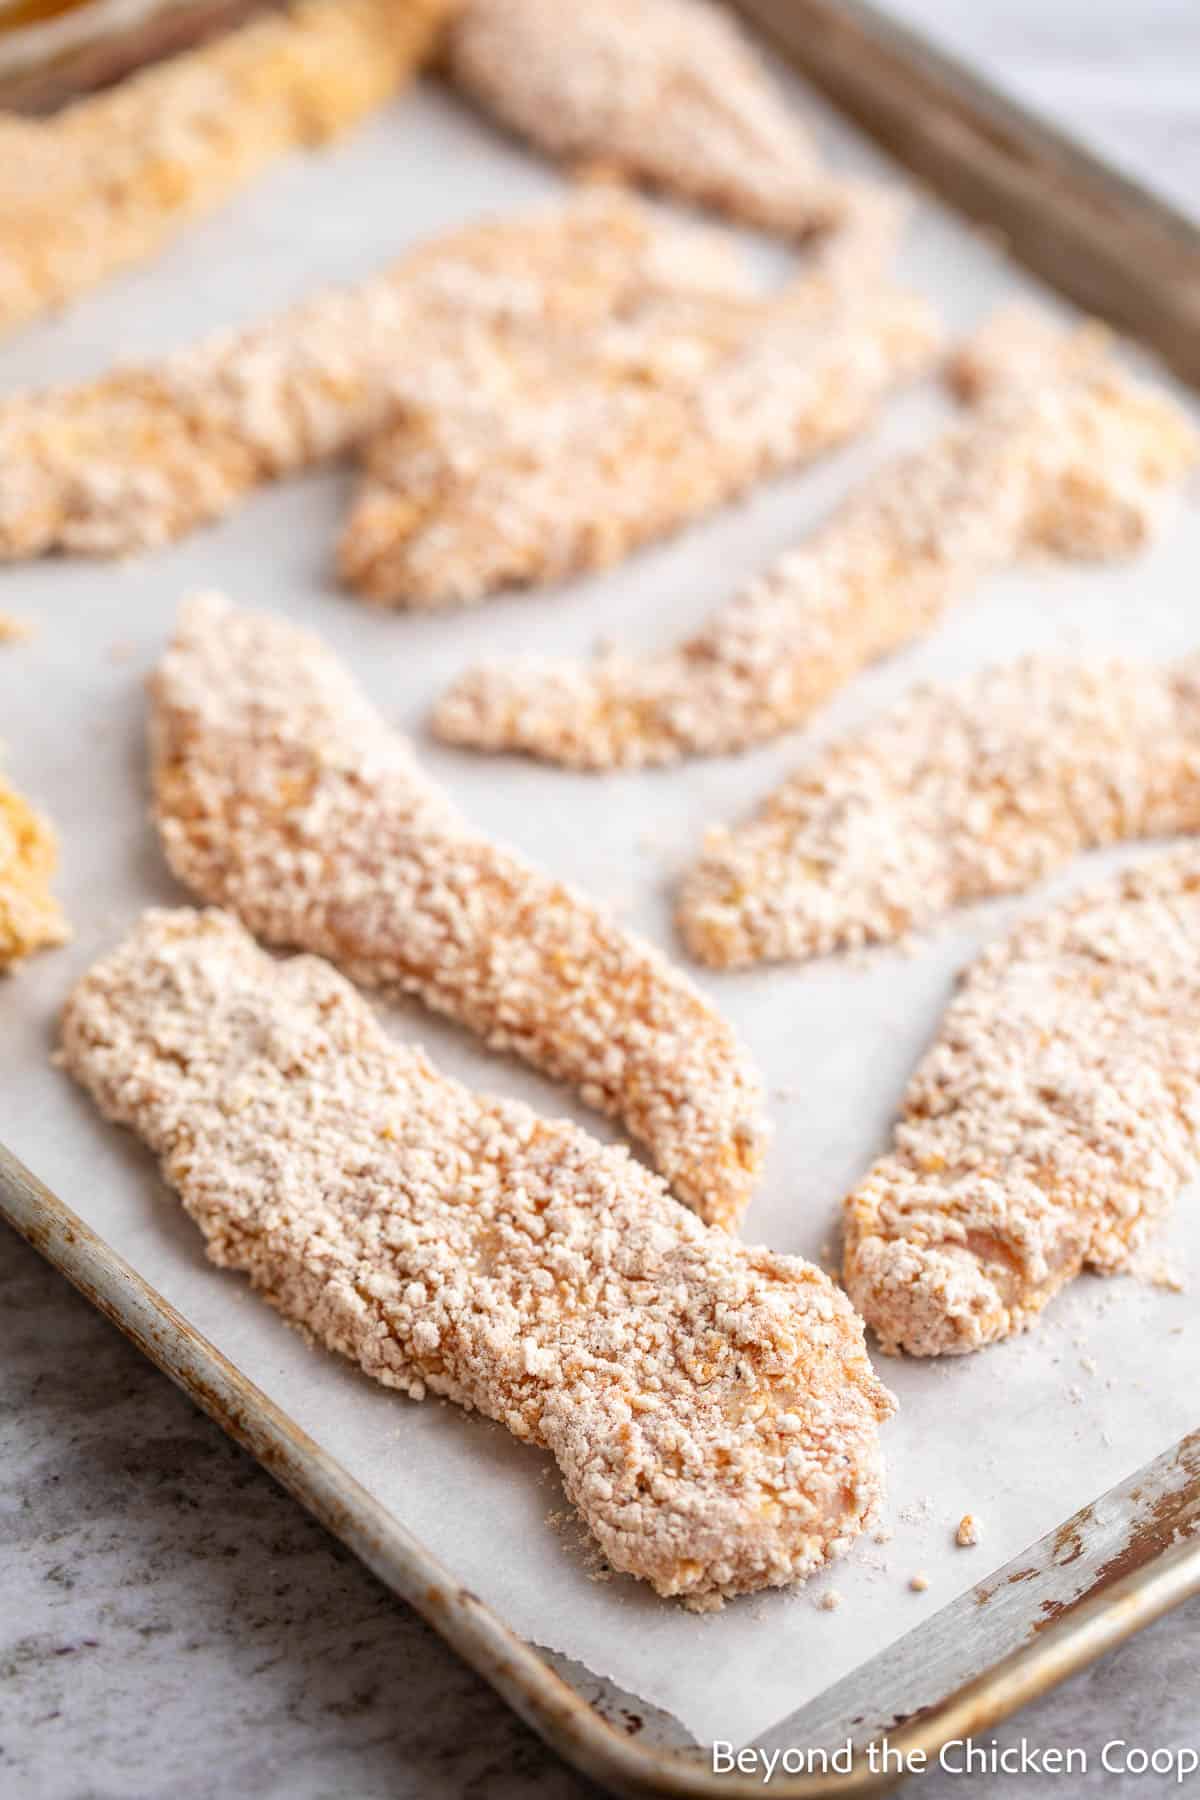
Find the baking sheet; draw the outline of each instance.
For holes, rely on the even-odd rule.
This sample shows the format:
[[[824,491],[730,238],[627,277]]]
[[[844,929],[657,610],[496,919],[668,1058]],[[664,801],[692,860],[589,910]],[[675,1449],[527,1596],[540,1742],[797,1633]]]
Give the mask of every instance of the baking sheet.
[[[83,1218],[523,1637],[566,1654],[676,1717],[699,1739],[749,1740],[815,1696],[1194,1426],[1198,1361],[1188,1298],[1133,1280],[1083,1280],[1057,1302],[1036,1335],[963,1361],[883,1364],[903,1408],[886,1430],[892,1542],[863,1541],[844,1563],[795,1592],[752,1598],[697,1618],[623,1580],[598,1580],[573,1531],[551,1528],[564,1503],[550,1463],[484,1420],[400,1399],[303,1343],[232,1277],[205,1264],[198,1236],[132,1139],[99,1123],[85,1099],[50,1064],[56,1010],[72,980],[151,903],[179,902],[147,820],[141,679],[162,648],[181,594],[208,585],[318,627],[398,725],[419,735],[429,702],[468,659],[528,648],[585,653],[601,634],[648,646],[681,632],[823,513],[850,483],[946,410],[933,389],[904,399],[873,438],[601,578],[436,619],[372,613],[336,588],[328,564],[352,476],[336,469],[263,493],[220,527],[123,566],[54,561],[0,575],[0,607],[37,622],[34,642],[0,650],[0,727],[10,776],[54,815],[63,836],[62,893],[78,934],[71,948],[36,959],[0,990],[0,1137]],[[86,376],[120,353],[143,356],[290,301],[321,280],[355,278],[430,231],[552,192],[556,178],[430,88],[319,159],[285,165],[224,214],[189,232],[164,260],[0,349],[0,388]],[[771,1089],[776,1141],[744,1234],[815,1258],[827,1251],[840,1197],[883,1144],[897,1099],[946,1002],[954,971],[1020,907],[1045,904],[1047,894],[978,910],[904,953],[699,979],[749,1040]],[[806,751],[797,734],[743,758],[599,779],[422,745],[426,761],[473,819],[616,907],[636,927],[669,946],[671,886],[710,821],[743,815]],[[1200,558],[1200,509],[1192,505],[1150,553],[1123,570],[1034,567],[990,584],[932,639],[861,678],[820,717],[814,739],[866,718],[919,677],[955,675],[1027,648],[1117,648],[1164,656],[1195,647],[1194,571]],[[901,267],[963,327],[1026,282],[969,232],[927,207],[912,232]],[[383,1016],[454,1075],[607,1131],[567,1094],[416,1009],[394,1006]],[[1183,1201],[1161,1246],[1184,1269],[1200,1257],[1200,1215]],[[871,153],[806,99],[841,166],[874,167]],[[981,1520],[982,1545],[958,1550],[952,1528],[966,1510]],[[1078,863],[1056,888],[1093,880],[1120,855]],[[843,1603],[828,1613],[815,1604],[832,1584]]]

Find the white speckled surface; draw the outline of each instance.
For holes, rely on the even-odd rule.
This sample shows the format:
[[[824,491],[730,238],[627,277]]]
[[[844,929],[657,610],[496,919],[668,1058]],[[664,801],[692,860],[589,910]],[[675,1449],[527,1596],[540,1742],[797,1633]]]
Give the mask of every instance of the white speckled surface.
[[[586,1793],[412,1614],[406,1613],[27,1249],[8,1234],[0,1235],[0,1798],[90,1796],[384,1796],[556,1797]],[[1008,0],[902,0],[900,11],[947,36],[1039,104],[1061,110],[1075,127],[1185,201],[1200,192],[1200,11],[1193,0]],[[1150,1747],[1196,1741],[1200,1606],[1194,1603],[998,1733],[1000,1741],[1088,1746],[1121,1736]],[[975,1782],[977,1792],[1147,1794],[1175,1791],[1164,1777],[1125,1782],[1097,1775],[1082,1784],[1049,1778]],[[921,1800],[948,1800],[971,1783],[936,1775],[909,1788]]]

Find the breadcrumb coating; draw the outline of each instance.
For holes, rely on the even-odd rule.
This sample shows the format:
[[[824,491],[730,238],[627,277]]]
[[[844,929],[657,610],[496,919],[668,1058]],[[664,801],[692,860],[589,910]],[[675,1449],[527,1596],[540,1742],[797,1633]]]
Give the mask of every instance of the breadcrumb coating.
[[[1111,357],[1112,335],[1100,321],[1088,320],[1068,331],[1047,313],[1020,303],[1000,308],[984,326],[961,343],[948,362],[948,380],[958,397],[983,410],[1004,397],[1067,387],[1095,397],[1077,453],[1066,462],[1053,457],[1043,492],[1032,494],[1026,538],[1036,549],[1084,560],[1123,556],[1143,547],[1160,523],[1164,500],[1192,472],[1200,455],[1200,438],[1189,415],[1165,391],[1124,376]]]
[[[999,390],[1034,389],[1047,379],[1082,374],[1106,358],[1112,347],[1112,333],[1102,321],[1091,319],[1069,326],[1046,310],[1022,301],[1005,303],[955,347],[946,365],[946,379],[959,400],[975,405]]]
[[[553,327],[582,329],[647,293],[714,289],[730,295],[746,290],[740,259],[715,231],[679,226],[614,190],[590,189],[516,218],[468,226],[419,246],[388,270],[357,285],[320,292],[277,316],[213,336],[148,365],[124,367],[85,385],[18,394],[0,403],[0,558],[29,557],[58,548],[84,554],[118,555],[159,545],[231,510],[253,487],[347,450],[383,422],[400,398],[459,395],[485,383],[500,388],[509,338]]]
[[[1041,656],[985,670],[953,684],[923,685],[878,720],[814,753],[800,770],[770,796],[758,817],[738,830],[713,829],[681,892],[677,921],[690,952],[706,963],[722,967],[813,956],[901,937],[955,906],[1029,888],[1086,848],[1200,830],[1200,658],[1161,667],[1117,658],[1070,660]]]
[[[621,1120],[678,1194],[708,1220],[732,1228],[749,1201],[766,1150],[765,1100],[759,1075],[734,1033],[680,970],[577,893],[471,829],[319,639],[281,620],[237,612],[217,596],[204,596],[184,606],[173,644],[152,680],[152,740],[157,817],[168,862],[177,876],[204,899],[229,908],[264,942],[325,954],[363,984],[409,994],[577,1090],[586,1103]]]
[[[42,119],[0,118],[0,333],[72,299],[118,270],[153,257],[192,217],[211,211],[289,150],[323,142],[384,103],[423,61],[451,7],[451,0],[296,0],[286,10],[269,14]]]
[[[1200,983],[1196,947],[1200,932],[1200,851],[1192,847],[1160,856],[1023,922],[970,966],[906,1095],[892,1145],[846,1202],[845,1287],[887,1351],[927,1356],[968,1352],[1030,1326],[1051,1298],[1085,1267],[1105,1273],[1122,1269],[1195,1169],[1200,1103]]]
[[[531,657],[483,665],[459,678],[435,709],[435,730],[448,741],[488,750],[517,750],[578,769],[644,766],[741,750],[797,726],[865,665],[932,629],[946,610],[983,577],[1033,546],[1080,558],[1125,555],[1147,541],[1165,497],[1196,463],[1199,441],[1187,415],[1166,393],[1136,382],[1109,362],[1093,330],[1048,334],[1044,357],[1031,356],[1026,325],[1018,319],[1010,383],[1003,381],[1004,321],[987,328],[998,374],[981,388],[977,416],[951,427],[927,446],[899,458],[853,493],[810,538],[752,581],[681,646],[639,658],[614,649],[589,662]]]
[[[82,980],[65,1008],[64,1062],[108,1117],[133,1128],[155,1153],[218,1265],[243,1270],[271,1305],[379,1381],[419,1399],[436,1393],[502,1422],[519,1439],[548,1448],[559,1464],[567,1492],[614,1568],[648,1580],[659,1594],[701,1601],[798,1581],[851,1543],[881,1497],[879,1425],[894,1407],[865,1356],[862,1325],[839,1290],[812,1264],[746,1246],[700,1223],[622,1149],[603,1147],[569,1122],[547,1122],[521,1104],[479,1096],[438,1073],[420,1052],[392,1043],[363,999],[325,963],[308,956],[276,963],[227,915],[188,911],[148,913],[129,939]]]
[[[61,910],[49,887],[57,864],[57,841],[51,824],[0,777],[0,974],[33,952],[65,943],[70,934]]]
[[[697,0],[607,0],[605,5],[562,5],[559,0],[468,0],[448,32],[448,64],[456,84],[508,128],[559,160],[613,172],[769,231],[797,238],[827,228],[841,217],[843,186],[822,167],[811,136],[728,10]]]
[[[818,267],[775,296],[731,302],[726,296],[694,296],[685,304],[652,298],[630,315],[593,334],[573,362],[554,361],[515,396],[477,404],[406,408],[367,448],[367,480],[348,520],[340,551],[341,575],[370,601],[411,608],[434,608],[478,601],[506,587],[540,585],[607,565],[738,497],[755,483],[824,453],[866,426],[889,391],[929,366],[939,342],[932,314],[923,300],[874,287],[853,301],[838,278]]]

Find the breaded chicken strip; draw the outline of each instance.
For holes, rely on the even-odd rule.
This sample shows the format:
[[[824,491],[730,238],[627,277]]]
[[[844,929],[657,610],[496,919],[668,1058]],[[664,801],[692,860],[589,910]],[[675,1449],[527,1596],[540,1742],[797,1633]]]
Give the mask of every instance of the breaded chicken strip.
[[[1021,923],[970,967],[906,1096],[892,1145],[846,1202],[845,1286],[886,1350],[925,1356],[967,1352],[1028,1327],[1051,1298],[1083,1269],[1120,1271],[1195,1170],[1200,1107],[1200,851],[1191,848],[1160,856]]]
[[[941,342],[935,319],[922,299],[883,286],[877,260],[890,236],[886,221],[862,221],[862,236],[833,245],[780,291],[750,300],[717,295],[653,297],[582,341],[573,356],[540,359],[507,394],[482,394],[469,405],[407,405],[368,443],[363,457],[367,478],[346,524],[338,563],[346,581],[374,603],[430,609],[478,601],[506,587],[541,585],[610,564],[730,502],[758,482],[807,462],[867,427],[888,393],[928,368]],[[861,286],[850,272],[862,263],[872,271]]]
[[[325,289],[275,317],[211,337],[148,365],[123,367],[87,384],[18,394],[0,402],[0,558],[29,557],[55,549],[112,556],[159,545],[231,510],[253,488],[350,449],[387,419],[400,400],[436,403],[506,389],[510,343],[551,330],[583,330],[647,294],[717,291],[727,296],[747,292],[740,257],[717,233],[664,220],[647,207],[612,190],[592,189],[511,219],[473,224],[419,246],[385,272],[350,287]]]
[[[766,1138],[761,1082],[736,1035],[678,969],[575,892],[475,831],[419,768],[408,744],[389,727],[319,639],[283,621],[239,612],[210,596],[184,607],[174,643],[153,678],[152,739],[157,816],[168,861],[179,878],[206,900],[230,908],[263,941],[327,954],[357,981],[409,994],[578,1090],[585,1102],[622,1121],[677,1193],[708,1220],[733,1227],[749,1200],[762,1162]]]
[[[728,10],[699,0],[607,0],[605,5],[562,5],[559,0],[467,0],[448,34],[448,63],[456,83],[507,127],[560,161],[597,166],[784,236],[803,237],[839,222],[845,189],[822,165],[811,137]]]
[[[423,61],[454,0],[293,0],[293,4],[251,21],[194,50],[168,59],[43,119],[0,117],[0,333],[63,304],[125,267],[147,260],[164,247],[189,219],[213,210],[289,150],[321,144],[388,100]]]
[[[63,944],[71,933],[49,885],[57,864],[57,842],[50,823],[10,786],[0,778],[0,973],[6,972],[26,956],[38,950]]]
[[[555,1455],[570,1497],[613,1566],[696,1603],[801,1579],[858,1535],[881,1494],[878,1425],[893,1409],[865,1354],[862,1326],[841,1294],[815,1266],[741,1244],[703,1225],[622,1150],[602,1147],[571,1123],[543,1121],[524,1105],[480,1096],[439,1075],[420,1053],[391,1042],[362,998],[327,965],[309,956],[278,964],[224,914],[150,912],[124,945],[85,976],[67,1006],[62,1035],[66,1064],[108,1117],[133,1128],[157,1155],[217,1264],[244,1270],[271,1305],[381,1382],[420,1400],[428,1391],[482,1412]]]
[[[977,414],[885,467],[849,496],[814,534],[753,579],[682,645],[639,657],[613,649],[592,661],[530,657],[470,669],[438,702],[433,727],[444,740],[485,750],[517,750],[578,769],[646,766],[742,750],[799,725],[862,667],[933,629],[946,610],[986,576],[1035,546],[1082,558],[1126,554],[1147,541],[1168,494],[1196,463],[1200,441],[1186,413],[1165,393],[1135,381],[1108,361],[1093,331],[1049,334],[1041,360],[1033,358],[1022,322],[1010,383],[1002,379],[1004,331],[989,327],[988,343],[999,359],[996,379],[981,385]]]
[[[1200,658],[1158,666],[1111,658],[1080,661],[1031,656],[951,684],[922,686],[879,720],[820,749],[767,800],[757,817],[735,831],[711,830],[701,857],[683,883],[677,920],[691,954],[712,965],[730,968],[768,960],[811,957],[899,937],[955,906],[1027,888],[1083,850],[1138,837],[1200,831]]]

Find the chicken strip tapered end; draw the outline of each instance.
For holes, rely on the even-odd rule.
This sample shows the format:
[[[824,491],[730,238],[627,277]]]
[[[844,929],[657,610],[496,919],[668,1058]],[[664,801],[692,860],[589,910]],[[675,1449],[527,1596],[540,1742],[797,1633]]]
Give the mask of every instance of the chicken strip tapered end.
[[[562,6],[558,0],[467,0],[449,33],[447,59],[456,84],[508,128],[563,162],[614,173],[770,231],[799,238],[834,227],[842,218],[844,185],[822,167],[810,135],[727,10],[700,0],[609,0],[604,6]]]

